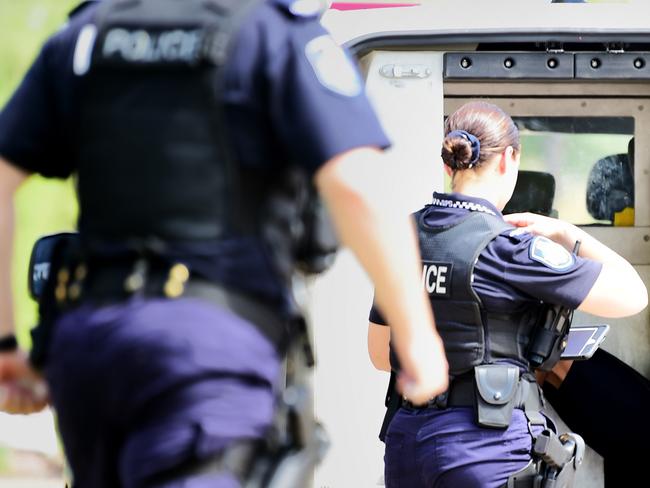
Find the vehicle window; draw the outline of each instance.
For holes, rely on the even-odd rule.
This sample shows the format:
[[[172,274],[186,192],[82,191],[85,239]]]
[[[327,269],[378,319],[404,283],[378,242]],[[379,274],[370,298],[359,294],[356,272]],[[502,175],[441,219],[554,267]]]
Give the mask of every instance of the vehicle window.
[[[528,205],[530,210],[546,213],[579,225],[634,225],[634,141],[634,117],[512,117],[520,130],[522,148],[521,171],[516,193],[504,212],[519,210],[512,205]],[[551,191],[554,183],[555,191]]]

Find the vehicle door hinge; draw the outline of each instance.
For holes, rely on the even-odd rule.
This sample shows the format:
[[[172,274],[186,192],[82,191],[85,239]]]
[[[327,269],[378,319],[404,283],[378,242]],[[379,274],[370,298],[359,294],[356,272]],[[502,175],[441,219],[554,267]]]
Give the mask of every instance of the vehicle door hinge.
[[[399,79],[404,78],[417,78],[421,79],[429,77],[432,72],[430,68],[424,65],[391,64],[385,65],[380,68],[380,74],[387,78]]]

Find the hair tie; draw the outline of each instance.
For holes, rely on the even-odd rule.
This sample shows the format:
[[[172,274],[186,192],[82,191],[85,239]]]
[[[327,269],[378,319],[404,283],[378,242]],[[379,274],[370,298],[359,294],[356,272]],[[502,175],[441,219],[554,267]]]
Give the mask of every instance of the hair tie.
[[[469,168],[470,169],[478,162],[480,155],[480,142],[478,138],[472,134],[466,131],[462,130],[455,130],[448,133],[446,137],[461,137],[465,139],[470,143],[471,147],[471,158]]]

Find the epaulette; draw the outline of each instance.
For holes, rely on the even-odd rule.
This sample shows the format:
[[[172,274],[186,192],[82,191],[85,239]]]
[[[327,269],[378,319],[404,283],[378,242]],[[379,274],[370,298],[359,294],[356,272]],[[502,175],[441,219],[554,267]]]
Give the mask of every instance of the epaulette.
[[[317,18],[327,10],[328,6],[328,2],[321,0],[272,0],[271,2],[295,17],[304,18]]]
[[[79,13],[84,10],[84,9],[97,2],[97,0],[84,0],[71,10],[68,14],[68,18],[71,18]]]

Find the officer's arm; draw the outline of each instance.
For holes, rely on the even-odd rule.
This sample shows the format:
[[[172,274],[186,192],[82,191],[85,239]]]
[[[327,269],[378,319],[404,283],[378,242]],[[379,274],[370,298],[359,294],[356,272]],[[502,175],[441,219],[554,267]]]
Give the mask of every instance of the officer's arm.
[[[567,222],[531,213],[510,214],[504,217],[507,221],[536,235],[543,235],[562,245],[568,250],[572,250],[577,240],[581,242],[578,256],[596,261],[602,264],[601,272],[586,297],[577,309],[585,312],[604,317],[623,317],[635,314],[644,309],[648,303],[648,293],[645,285],[636,271],[630,263],[611,249],[578,227]]]
[[[390,337],[390,328],[384,325],[369,322],[368,331],[368,350],[371,361],[374,367],[379,370],[390,372],[391,368],[390,359],[390,351],[389,347]]]
[[[329,210],[342,243],[353,251],[375,284],[375,301],[393,330],[393,341],[407,379],[415,385],[408,395],[416,401],[425,401],[432,396],[445,390],[447,386],[447,366],[441,341],[435,329],[431,310],[419,281],[419,254],[413,224],[407,212],[392,197],[391,185],[395,182],[394,165],[390,165],[382,152],[371,148],[358,148],[334,157],[318,170],[315,177],[316,184]]]
[[[648,294],[645,284],[631,264],[615,252],[585,232],[576,228],[579,232],[574,239],[580,239],[582,243],[579,255],[602,263],[602,269],[596,281],[578,309],[585,312],[604,317],[625,317],[638,313],[648,305]]]
[[[12,248],[14,232],[14,220],[13,197],[16,190],[28,175],[14,166],[0,156],[0,339],[14,334],[14,323],[11,288],[11,270]],[[0,351],[0,410],[10,413],[27,414],[42,410],[48,404],[47,389],[41,377],[31,368],[26,355],[22,350],[18,349],[14,351]]]
[[[11,266],[14,229],[14,216],[13,197],[16,190],[28,175],[17,168],[1,157],[0,158],[0,275],[0,338],[14,333],[14,324],[11,288]]]

